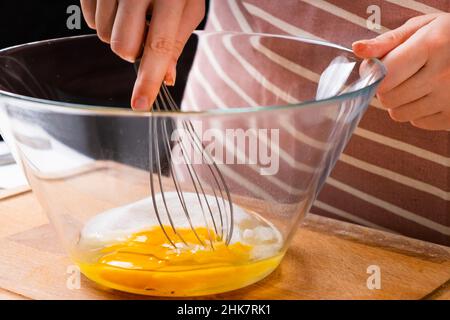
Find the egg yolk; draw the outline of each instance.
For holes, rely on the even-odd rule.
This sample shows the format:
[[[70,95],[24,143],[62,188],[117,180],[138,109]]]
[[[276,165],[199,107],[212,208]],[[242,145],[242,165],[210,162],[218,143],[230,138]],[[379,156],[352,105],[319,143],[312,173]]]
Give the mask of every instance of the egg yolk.
[[[234,290],[258,281],[268,275],[277,267],[281,260],[282,254],[267,259],[255,261],[251,259],[252,246],[238,242],[227,245],[212,231],[206,228],[184,229],[177,229],[177,234],[169,227],[162,228],[156,227],[149,230],[133,234],[125,241],[106,246],[96,253],[92,263],[79,262],[82,272],[89,278],[100,284],[110,288],[133,293],[162,296],[193,296],[211,294]],[[168,239],[172,239],[172,244]]]

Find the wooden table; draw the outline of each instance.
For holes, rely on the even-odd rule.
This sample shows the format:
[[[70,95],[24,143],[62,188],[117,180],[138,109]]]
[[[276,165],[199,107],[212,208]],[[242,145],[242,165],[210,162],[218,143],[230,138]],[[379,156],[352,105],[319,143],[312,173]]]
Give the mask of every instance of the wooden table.
[[[246,288],[225,294],[206,297],[216,299],[450,299],[450,248],[345,223],[309,214],[299,229],[281,266],[265,280]],[[149,299],[149,298],[105,290],[83,277],[81,279],[80,288],[71,288],[67,284],[71,278],[71,263],[60,246],[54,230],[32,192],[26,188],[0,193],[0,299]],[[369,289],[367,285],[369,266],[379,267],[381,275],[381,289]],[[119,174],[111,179],[124,179]]]

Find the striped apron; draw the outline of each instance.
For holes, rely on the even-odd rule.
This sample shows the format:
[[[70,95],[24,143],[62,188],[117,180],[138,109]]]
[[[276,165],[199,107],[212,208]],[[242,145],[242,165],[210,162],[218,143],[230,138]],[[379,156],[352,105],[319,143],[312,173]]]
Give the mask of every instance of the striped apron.
[[[391,120],[387,113],[375,99],[361,122],[310,212],[316,214],[390,231],[450,246],[450,132],[430,132],[415,128],[409,124],[400,124]],[[327,0],[284,0],[280,1],[264,0],[212,0],[206,30],[219,30],[272,33],[311,37],[333,42],[348,47],[356,40],[374,37],[399,26],[413,16],[439,12],[450,12],[450,1],[446,0]],[[197,81],[190,84],[206,95],[212,104],[234,95],[238,104],[241,87],[245,86],[245,79],[253,77],[250,72],[243,72],[235,79],[236,72],[226,72],[229,59],[237,58],[231,53],[216,52],[212,43],[200,65],[195,66],[204,77],[202,81]],[[368,28],[367,19],[378,7],[381,19],[378,28]],[[285,68],[279,60],[276,64],[268,54],[261,63],[270,68],[279,68],[279,74],[283,75]],[[207,90],[208,83],[214,79],[225,82],[220,90]],[[290,73],[288,81],[296,81]],[[188,92],[196,92],[195,88],[189,88]]]

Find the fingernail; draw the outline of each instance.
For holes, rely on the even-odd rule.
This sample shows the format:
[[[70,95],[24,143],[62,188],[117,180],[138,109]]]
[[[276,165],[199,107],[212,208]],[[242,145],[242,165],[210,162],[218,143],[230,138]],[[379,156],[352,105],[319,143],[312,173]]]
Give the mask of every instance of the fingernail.
[[[357,41],[352,44],[353,49],[361,50],[365,50],[370,49],[373,44],[375,44],[375,40],[371,39],[372,40],[363,40]]]
[[[353,52],[357,55],[361,57],[367,58],[367,57],[371,56],[374,49],[374,46],[369,41],[366,41],[362,42],[355,42],[352,46]]]
[[[367,45],[374,44],[376,41],[376,39],[367,39],[363,40],[357,41],[353,44],[360,44]]]
[[[164,81],[165,85],[169,86],[173,86],[175,85],[176,77],[176,67],[174,67],[171,69],[172,70],[168,72]]]
[[[361,50],[365,49],[366,46],[365,43],[359,41],[352,44],[352,46],[353,50],[357,50],[361,51]]]
[[[164,84],[167,86],[174,86],[175,82],[171,76],[167,76],[165,80],[164,79]]]
[[[137,60],[136,59],[134,56],[120,53],[116,54],[122,59],[128,62],[133,63]]]
[[[149,109],[149,103],[147,98],[145,97],[140,97],[135,100],[135,102],[133,108],[137,110],[145,110]]]
[[[124,57],[122,58],[128,62],[133,63],[137,62],[135,61],[137,60],[133,57]]]

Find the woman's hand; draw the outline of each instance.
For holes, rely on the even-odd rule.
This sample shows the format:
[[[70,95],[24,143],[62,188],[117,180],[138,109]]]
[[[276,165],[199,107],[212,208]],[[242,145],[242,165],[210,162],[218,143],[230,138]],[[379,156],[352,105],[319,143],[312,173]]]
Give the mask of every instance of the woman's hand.
[[[81,0],[82,7],[84,16],[89,26],[97,31],[99,38],[103,41],[110,44],[113,51],[122,58],[133,63],[141,54],[143,49],[143,55],[137,80],[135,85],[131,104],[134,109],[142,111],[150,110],[163,81],[168,85],[173,85],[176,77],[176,67],[177,61],[185,45],[191,34],[205,16],[205,0]],[[152,16],[147,34],[146,18],[150,11]]]
[[[422,16],[413,18],[399,28],[384,34],[374,39],[355,42],[353,48],[355,54],[363,58],[382,58],[388,70],[388,75],[379,88],[378,97],[383,106],[389,110],[389,114],[395,121],[408,122],[417,127],[430,130],[450,130],[450,13],[442,13]]]

